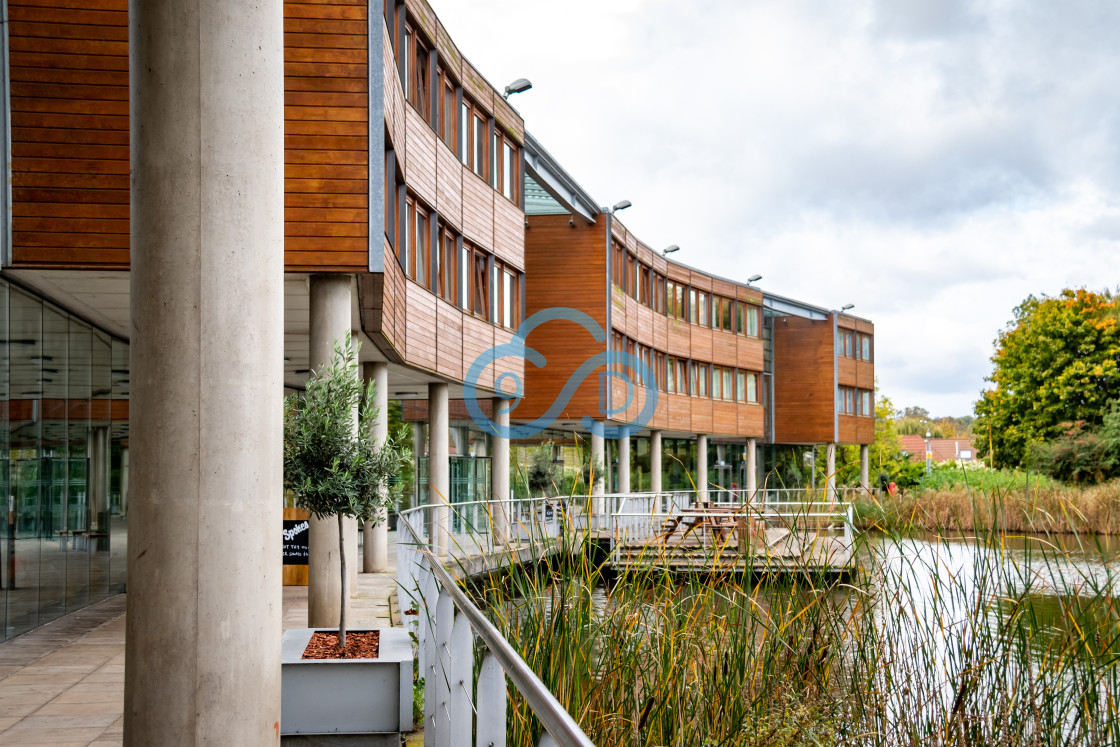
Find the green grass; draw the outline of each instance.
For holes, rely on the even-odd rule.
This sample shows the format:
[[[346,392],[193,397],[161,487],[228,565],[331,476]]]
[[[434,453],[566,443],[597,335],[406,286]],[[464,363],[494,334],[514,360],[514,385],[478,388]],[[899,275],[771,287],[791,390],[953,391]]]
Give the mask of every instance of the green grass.
[[[580,551],[561,567],[522,566],[501,579],[484,580],[476,592],[495,623],[598,745],[770,745],[1120,745],[1120,618],[1115,571],[1088,573],[1043,535],[1026,551],[1010,551],[1007,532],[991,528],[974,533],[975,552],[964,554],[960,541],[947,539],[923,546],[901,534],[865,534],[860,541],[861,572],[843,582],[805,572],[794,580],[755,585],[729,575],[713,579],[675,578],[656,570],[628,577],[601,595],[603,569]],[[511,689],[509,745],[536,745],[541,727]],[[960,525],[946,525],[944,536],[960,537]]]

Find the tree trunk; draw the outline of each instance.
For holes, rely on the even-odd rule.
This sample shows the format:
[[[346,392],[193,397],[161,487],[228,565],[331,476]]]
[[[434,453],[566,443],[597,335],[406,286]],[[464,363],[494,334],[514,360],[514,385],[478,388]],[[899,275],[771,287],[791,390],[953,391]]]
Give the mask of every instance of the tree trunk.
[[[348,579],[345,550],[344,527],[344,517],[340,512],[337,516],[339,535],[339,544],[341,575],[341,592],[339,626],[339,647],[343,658],[345,658],[346,636],[346,612],[348,597]]]

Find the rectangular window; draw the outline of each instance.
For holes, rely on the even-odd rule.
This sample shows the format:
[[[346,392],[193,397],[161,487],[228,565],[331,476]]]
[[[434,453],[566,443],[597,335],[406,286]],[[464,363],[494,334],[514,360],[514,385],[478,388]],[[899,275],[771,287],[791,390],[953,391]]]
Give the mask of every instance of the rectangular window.
[[[457,118],[459,109],[456,103],[456,92],[457,86],[454,80],[450,78],[444,70],[440,68],[440,77],[442,84],[442,96],[440,101],[439,134],[444,143],[453,151],[457,150],[456,135],[458,131]]]
[[[503,145],[502,193],[508,199],[516,203],[517,199],[514,189],[515,185],[516,163],[515,164],[516,151],[509,141],[505,141]]]
[[[665,286],[665,280],[664,276],[654,273],[655,281],[653,292],[653,307],[655,311],[662,314],[666,314],[665,295],[666,291]]]
[[[758,373],[748,372],[746,375],[746,383],[747,387],[746,396],[746,401],[750,403],[758,403]]]
[[[430,242],[429,215],[425,209],[417,203],[414,202],[415,208],[413,215],[413,271],[411,278],[426,288],[431,288],[429,269],[430,265]]]
[[[476,113],[472,115],[473,127],[473,170],[479,176],[486,179],[486,161],[487,121]]]
[[[473,259],[472,249],[464,243],[460,256],[459,272],[462,296],[460,300],[460,308],[469,312],[471,308],[472,291],[471,274]]]
[[[651,276],[651,272],[649,268],[642,265],[640,267],[639,292],[639,301],[648,307],[651,306],[650,292]]]
[[[698,306],[697,291],[694,289],[690,288],[688,298],[688,309],[687,320],[696,323],[697,318],[697,304]]]
[[[689,361],[677,359],[677,371],[678,393],[687,395],[690,394],[689,381]]]
[[[746,335],[757,337],[759,334],[759,308],[752,306],[748,306],[746,310],[746,320],[747,324]]]
[[[708,316],[709,294],[705,292],[698,292],[698,315],[695,322],[701,326],[708,327],[709,325]]]
[[[501,271],[501,283],[500,314],[501,324],[507,328],[513,329],[517,326],[520,309],[520,302],[518,276],[515,270],[502,266]]]
[[[739,402],[746,402],[746,373],[740,370],[736,372],[736,390],[735,399]]]
[[[411,29],[406,37],[410,40],[408,47],[408,56],[409,79],[407,94],[408,101],[427,122],[431,123],[429,76],[429,49],[415,29]]]
[[[871,361],[871,336],[865,334],[861,336],[862,359],[869,362]]]
[[[843,355],[847,357],[854,357],[855,355],[854,338],[853,340],[854,334],[850,331],[844,331],[843,336]]]
[[[722,398],[726,400],[734,400],[734,394],[732,390],[732,370],[729,368],[724,368],[721,370],[722,384]]]
[[[667,364],[666,391],[671,393],[676,391],[676,360],[670,356],[667,360]]]
[[[743,302],[737,302],[735,312],[735,332],[740,335],[744,335],[746,329],[745,324],[746,308],[747,308]]]
[[[487,270],[488,262],[488,257],[480,252],[473,251],[474,272],[472,278],[472,311],[475,315],[489,319],[490,299],[489,274]]]
[[[464,165],[470,166],[472,162],[471,159],[471,142],[470,129],[472,121],[471,106],[464,100],[460,108],[459,126],[460,130],[460,134],[461,160]]]
[[[697,363],[693,363],[693,380],[692,390],[695,396],[704,397],[708,397],[708,386],[709,374],[707,364]]]
[[[457,252],[456,247],[456,236],[446,226],[440,225],[440,244],[437,251],[433,253],[438,284],[437,289],[437,295],[453,304],[457,304],[458,293],[456,288],[458,276],[456,269]]]

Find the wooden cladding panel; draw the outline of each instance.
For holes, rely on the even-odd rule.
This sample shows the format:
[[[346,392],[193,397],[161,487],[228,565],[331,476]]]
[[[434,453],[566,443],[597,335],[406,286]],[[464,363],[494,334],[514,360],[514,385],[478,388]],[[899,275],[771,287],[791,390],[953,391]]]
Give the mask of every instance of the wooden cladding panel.
[[[666,394],[668,409],[668,420],[666,428],[688,432],[692,432],[692,399],[686,395]]]
[[[736,359],[738,367],[750,370],[762,371],[764,363],[764,354],[763,343],[760,338],[737,336],[737,354]]]
[[[436,370],[441,374],[461,381],[465,375],[463,352],[463,312],[442,299],[436,298],[436,315],[437,363]]]
[[[461,162],[457,158],[443,142],[439,141],[436,147],[436,208],[441,219],[445,220],[457,231],[462,231],[462,177],[463,171]]]
[[[737,286],[737,299],[748,302],[761,307],[763,303],[763,293],[756,289],[744,286]]]
[[[469,372],[476,359],[484,353],[494,345],[495,328],[486,321],[463,313],[463,368],[464,374]],[[484,370],[477,381],[478,385],[493,389],[495,377],[495,368],[492,364]]]
[[[11,0],[8,5],[11,138],[12,228],[13,265],[128,267],[129,259],[128,17],[126,0],[105,0],[77,5],[59,0]]]
[[[736,298],[737,292],[737,288],[735,284],[721,279],[713,278],[711,282],[711,289],[713,293],[732,299]]]
[[[392,259],[392,249],[386,239],[384,247],[386,259],[384,266],[383,281],[381,291],[382,316],[381,323],[381,331],[386,340],[399,352],[404,349],[402,336],[398,336],[398,330],[396,322],[396,311],[402,297],[399,293],[403,290],[403,286],[398,285],[403,281],[402,273],[397,263]]]
[[[463,234],[470,241],[488,249],[494,246],[494,202],[496,194],[490,186],[465,166],[461,166],[462,180],[462,210]]]
[[[667,427],[668,423],[668,406],[666,394],[662,392],[658,392],[657,406],[654,415],[649,424],[649,427],[663,429]]]
[[[633,340],[640,341],[644,344],[649,344],[648,338],[644,338],[639,334],[638,311],[641,305],[628,295],[624,295],[623,300],[625,311],[625,322],[624,333]]]
[[[611,298],[612,302],[611,311],[611,322],[612,330],[625,333],[626,321],[626,310],[625,295],[618,287],[611,285]]]
[[[712,330],[712,360],[718,365],[723,365],[738,366],[738,342],[741,338],[735,334],[719,330]]]
[[[855,365],[856,370],[855,383],[859,388],[873,390],[875,386],[874,364],[871,362],[857,361]]]
[[[691,352],[691,332],[690,325],[686,322],[679,320],[670,318],[668,321],[668,336],[666,350],[667,354],[677,357],[689,357]]]
[[[496,359],[493,365],[495,380],[495,387],[499,386],[496,378],[505,373],[514,374],[519,380],[524,381],[524,372],[525,362],[523,357],[505,355]],[[495,327],[494,332],[494,345],[497,346],[510,344],[514,338],[513,332],[509,330]],[[501,384],[505,394],[513,394],[514,383],[508,379]]]
[[[690,284],[698,290],[711,291],[712,287],[712,277],[695,270],[690,270]]]
[[[652,324],[652,346],[661,351],[666,351],[668,348],[668,332],[670,323],[667,317],[659,314],[654,314]]]
[[[844,386],[857,386],[856,361],[853,359],[838,355],[837,360],[837,372],[839,385]]]
[[[439,22],[437,16],[425,0],[406,0],[406,4],[408,11],[413,17],[424,32],[430,39],[435,39]]]
[[[465,60],[461,69],[461,82],[464,89],[464,94],[475,100],[486,111],[493,111],[494,91],[482,76]]]
[[[758,404],[736,404],[738,411],[738,434],[742,436],[751,437],[763,437],[765,432],[764,423],[764,408]]]
[[[406,144],[405,177],[410,188],[430,206],[436,205],[437,137],[435,133],[417,112],[410,106],[406,106],[407,140]]]
[[[667,266],[666,272],[668,279],[678,283],[690,284],[691,280],[691,273],[689,269],[670,261]]]
[[[693,398],[691,401],[691,419],[692,421],[691,430],[698,433],[713,433],[713,403],[710,399],[700,398]]]
[[[836,318],[837,327],[843,329],[848,329],[855,330],[857,326],[857,320],[843,314],[839,314]]]
[[[421,287],[411,282],[406,282],[406,301],[408,312],[406,318],[405,359],[411,364],[433,371],[437,369],[436,306],[436,297]]]
[[[774,321],[774,408],[775,440],[780,443],[810,443],[831,442],[834,436],[833,423],[835,403],[835,394],[833,380],[833,335],[831,322],[810,320],[797,317],[782,317]]]
[[[367,7],[364,3],[284,2],[285,120],[285,269],[365,269],[368,263],[368,229],[369,225],[368,58]]]
[[[842,414],[838,416],[839,442],[846,444],[871,444],[874,440],[874,418],[868,417]]]
[[[691,332],[690,357],[696,360],[705,361],[712,361],[713,348],[712,333],[711,329],[693,325],[691,325]]]
[[[857,331],[874,335],[874,327],[873,323],[862,319],[855,319],[856,324],[855,328]]]
[[[495,193],[492,199],[493,211],[493,248],[496,256],[520,269],[524,269],[525,216],[521,209],[501,195]]]
[[[739,435],[738,414],[738,405],[732,402],[712,401],[712,418],[711,433],[717,435]]]
[[[606,323],[605,258],[603,224],[585,225],[579,220],[570,228],[567,215],[529,216],[530,227],[526,232],[526,310],[529,315],[548,308],[561,307],[575,308],[587,314],[602,328]],[[605,349],[605,345],[571,322],[557,321],[541,326],[530,335],[526,343],[546,357],[547,363],[542,369],[530,364],[525,366],[526,397],[516,410],[518,418],[536,418],[548,410],[573,372],[588,358]],[[598,375],[594,375],[584,380],[563,412],[562,417],[574,419],[599,413]]]

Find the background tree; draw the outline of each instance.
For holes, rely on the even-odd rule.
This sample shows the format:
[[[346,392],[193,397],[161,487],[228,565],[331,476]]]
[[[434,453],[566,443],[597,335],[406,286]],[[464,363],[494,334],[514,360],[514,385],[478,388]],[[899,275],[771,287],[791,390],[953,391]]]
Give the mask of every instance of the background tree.
[[[1113,401],[1120,396],[1120,331],[1116,295],[1107,291],[1100,293],[1066,289],[1056,298],[1027,297],[1015,310],[1014,320],[997,336],[993,373],[988,379],[995,386],[983,392],[976,406],[976,420],[973,426],[978,454],[988,459],[991,466],[1023,466],[1037,445],[1057,439],[1069,428],[1062,425],[1079,421],[1091,429],[1101,424]]]

